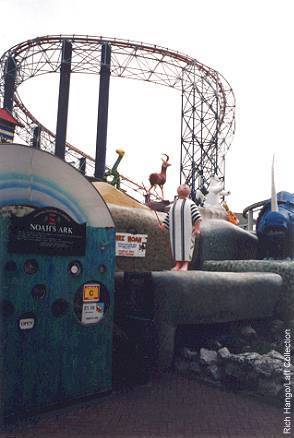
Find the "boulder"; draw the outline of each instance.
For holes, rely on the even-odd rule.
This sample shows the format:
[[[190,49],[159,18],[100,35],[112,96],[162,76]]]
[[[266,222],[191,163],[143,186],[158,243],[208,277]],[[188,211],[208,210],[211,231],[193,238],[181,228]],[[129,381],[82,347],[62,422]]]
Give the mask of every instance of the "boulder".
[[[206,371],[209,377],[210,377],[215,381],[220,381],[222,376],[221,377],[221,372],[219,367],[215,364],[208,366]]]
[[[218,353],[218,357],[220,361],[221,361],[225,360],[229,358],[231,354],[228,348],[226,347],[222,347],[224,348],[219,349],[217,355]]]
[[[212,350],[204,349],[206,348],[201,348],[200,351],[200,363],[207,366],[214,365],[217,363],[217,352]]]
[[[187,347],[184,347],[182,353],[183,358],[189,361],[194,361],[198,360],[199,356],[199,353],[195,351],[193,351]]]
[[[278,351],[272,350],[268,353],[267,352],[267,356],[274,359],[278,359],[282,361],[284,361],[284,356],[280,353]]]

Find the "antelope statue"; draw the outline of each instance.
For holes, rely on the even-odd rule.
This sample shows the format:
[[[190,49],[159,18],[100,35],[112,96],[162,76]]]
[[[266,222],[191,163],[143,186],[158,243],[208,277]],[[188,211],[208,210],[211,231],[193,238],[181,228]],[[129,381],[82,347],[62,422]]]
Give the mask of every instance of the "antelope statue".
[[[162,199],[164,199],[163,188],[164,185],[166,181],[166,172],[167,168],[172,164],[170,163],[169,162],[169,156],[166,154],[161,154],[166,157],[166,160],[162,159],[161,173],[151,173],[149,176],[150,185],[151,185],[148,191],[148,193],[153,189],[154,189],[158,186],[160,187],[162,195]]]

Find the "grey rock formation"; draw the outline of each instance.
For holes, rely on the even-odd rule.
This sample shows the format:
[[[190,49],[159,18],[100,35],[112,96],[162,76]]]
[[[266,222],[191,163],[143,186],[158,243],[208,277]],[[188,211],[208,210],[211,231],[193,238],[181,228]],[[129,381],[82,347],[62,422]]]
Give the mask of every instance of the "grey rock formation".
[[[255,235],[234,225],[227,221],[219,219],[210,219],[203,222],[201,226],[201,232],[198,251],[194,253],[193,259],[191,265],[191,269],[196,269],[197,267],[201,267],[206,260],[238,260],[253,259],[257,258],[258,244],[258,240]]]
[[[190,361],[195,361],[199,359],[199,353],[190,349],[186,347],[184,347],[182,352],[182,356],[187,360]]]
[[[275,317],[276,321],[273,325],[272,330],[276,330],[277,335],[277,339],[281,339],[281,330],[283,327],[284,321],[294,320],[294,261],[262,260],[225,260],[221,261],[212,260],[204,262],[203,269],[208,271],[227,272],[270,272],[279,274],[283,280],[280,297],[277,303],[277,306],[275,312]],[[278,322],[277,317],[282,321]]]
[[[210,364],[207,368],[207,372],[208,376],[210,376],[213,380],[218,381],[221,379],[221,372],[219,367],[215,364],[211,365]]]
[[[161,368],[168,368],[172,363],[174,348],[174,339],[177,326],[181,324],[191,324],[233,321],[271,317],[278,299],[282,282],[281,277],[275,274],[249,273],[242,274],[194,271],[188,272],[156,272],[152,274],[155,299],[155,316],[159,340],[159,363]]]
[[[231,354],[225,346],[217,352],[210,351],[202,348],[200,351],[200,357],[198,361],[190,362],[184,359],[177,358],[175,364],[177,370],[192,373],[205,380],[208,378],[213,382],[241,390],[246,390],[265,397],[272,400],[279,399],[283,396],[284,384],[285,380],[284,375],[285,368],[283,355],[276,351],[271,351],[266,354],[260,354],[255,352],[251,352],[238,354]],[[294,373],[294,366],[289,366],[289,372]]]
[[[218,355],[218,359],[221,361],[225,360],[229,358],[231,354],[228,348],[226,347],[222,347],[224,348],[219,349],[217,353]]]
[[[280,353],[277,351],[273,350],[268,353],[267,352],[267,356],[273,359],[277,359],[282,361],[284,360],[284,356]]]

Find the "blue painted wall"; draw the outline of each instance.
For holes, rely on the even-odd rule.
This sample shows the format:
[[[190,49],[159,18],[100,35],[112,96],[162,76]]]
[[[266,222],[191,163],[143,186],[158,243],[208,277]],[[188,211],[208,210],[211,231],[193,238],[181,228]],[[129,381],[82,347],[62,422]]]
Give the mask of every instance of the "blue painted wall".
[[[2,415],[12,415],[47,408],[57,404],[64,404],[79,398],[111,390],[112,327],[115,256],[115,228],[99,228],[87,227],[86,255],[81,257],[57,256],[48,256],[33,254],[8,254],[7,246],[9,218],[0,218],[0,300],[2,311],[0,336],[1,336],[0,362],[1,366],[1,407]],[[83,284],[88,282],[100,283],[104,294],[101,301],[105,301],[106,313],[99,323],[83,325],[78,319],[79,303]],[[31,313],[35,315],[35,327],[29,330],[19,330],[19,320],[22,316]],[[52,305],[59,299],[65,300],[66,312],[57,318],[52,312]],[[79,259],[83,268],[82,273],[75,278],[68,271],[68,264]],[[32,298],[32,288],[39,284],[46,285],[46,296],[42,299]],[[24,273],[24,262],[29,259],[34,259],[38,265],[38,271],[33,274]],[[7,269],[8,261],[16,263],[16,270]]]

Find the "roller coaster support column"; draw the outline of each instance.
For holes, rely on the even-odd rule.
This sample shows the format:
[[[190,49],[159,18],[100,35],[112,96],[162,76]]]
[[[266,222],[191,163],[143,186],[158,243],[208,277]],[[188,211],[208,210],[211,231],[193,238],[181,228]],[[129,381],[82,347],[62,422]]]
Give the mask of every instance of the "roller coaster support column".
[[[40,149],[40,142],[41,130],[40,126],[36,126],[33,131],[32,147],[36,149]]]
[[[4,108],[11,112],[12,114],[13,106],[13,100],[15,88],[16,76],[16,62],[14,58],[15,57],[9,56],[7,59],[5,66],[5,73],[4,104]]]
[[[100,180],[102,180],[104,176],[105,170],[106,146],[107,142],[107,134],[108,114],[109,92],[110,80],[111,46],[107,43],[103,43],[101,51],[101,59],[100,82],[99,94],[98,117],[97,129],[96,146],[95,171],[95,177]]]
[[[62,46],[62,58],[60,68],[60,76],[59,93],[58,108],[57,121],[56,132],[55,155],[56,155],[64,160],[65,154],[65,147],[67,126],[68,106],[69,97],[70,81],[71,68],[72,50],[72,44],[68,40],[64,40]]]
[[[79,170],[84,176],[86,173],[86,159],[87,158],[83,157],[79,159]]]

